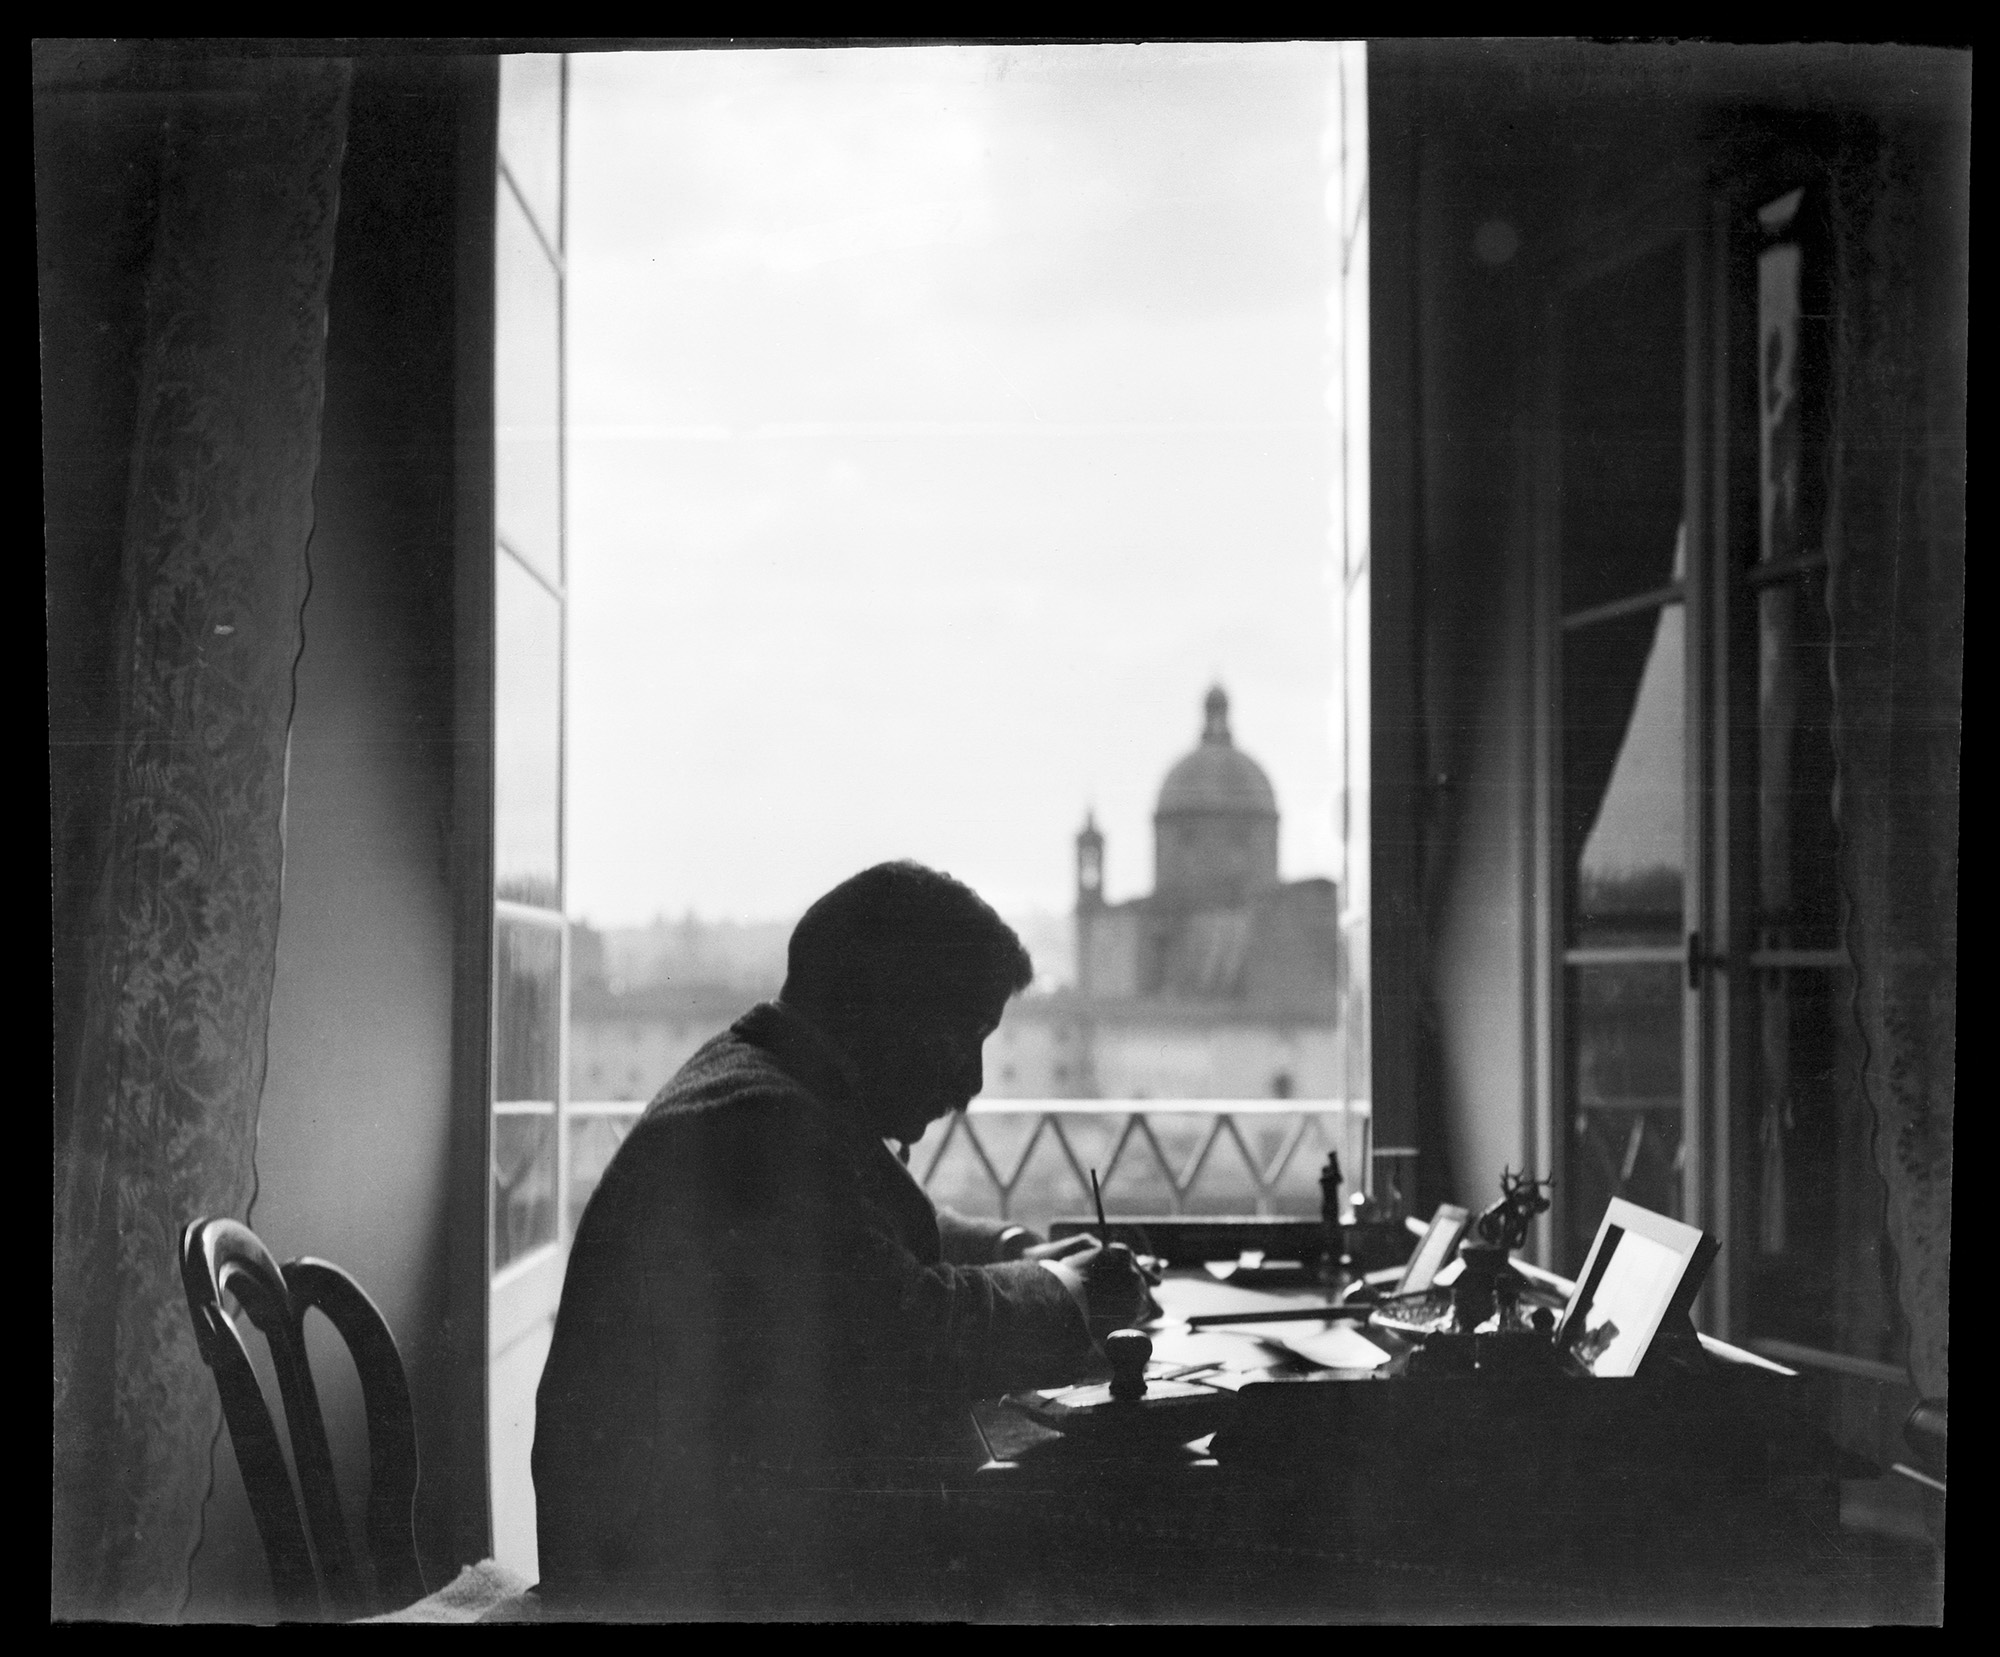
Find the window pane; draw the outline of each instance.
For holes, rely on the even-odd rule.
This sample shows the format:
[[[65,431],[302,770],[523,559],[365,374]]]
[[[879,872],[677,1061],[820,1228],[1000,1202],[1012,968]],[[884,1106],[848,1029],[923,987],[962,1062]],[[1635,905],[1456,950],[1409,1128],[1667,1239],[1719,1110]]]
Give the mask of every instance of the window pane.
[[[561,928],[503,915],[496,919],[496,948],[494,1098],[503,1103],[531,1101],[553,1104],[556,1099],[560,1000]]]
[[[1676,243],[1605,274],[1570,296],[1564,310],[1562,356],[1561,611],[1570,616],[1609,601],[1659,589],[1674,579],[1676,528],[1683,516],[1684,456],[1684,253]]]
[[[595,1112],[568,1116],[567,1129],[570,1137],[569,1208],[572,1233],[611,1159],[639,1118],[636,1112],[616,1115]]]
[[[1756,943],[1759,948],[1828,949],[1838,945],[1838,897],[1837,842],[1833,808],[1835,772],[1829,656],[1830,636],[1823,571],[1812,571],[1794,581],[1767,588],[1758,595],[1759,661],[1757,781],[1758,910]]]
[[[1565,818],[1572,857],[1571,940],[1573,944],[1678,943],[1682,930],[1684,855],[1684,605],[1677,604],[1574,631],[1563,639]]]
[[[560,604],[504,550],[497,554],[495,700],[495,884],[499,897],[543,907],[558,907],[562,901],[559,877],[562,681]]]
[[[1800,248],[1794,243],[1766,249],[1759,257],[1760,495],[1760,561],[1790,558],[1799,554],[1799,505],[1801,458],[1798,370],[1799,360]]]
[[[560,292],[556,274],[517,201],[503,186],[499,192],[496,233],[495,506],[499,536],[556,583],[562,580],[560,501]]]
[[[493,1266],[496,1271],[535,1248],[554,1240],[556,1232],[556,1118],[552,1112],[496,1114],[493,1124]]]
[[[1757,272],[1758,349],[1756,367],[1758,401],[1760,526],[1756,558],[1763,563],[1783,562],[1823,551],[1827,469],[1824,463],[1830,370],[1828,330],[1832,307],[1827,278],[1827,246],[1820,212],[1806,190],[1795,190],[1769,204],[1758,214],[1762,233],[1775,239],[1759,252]]]
[[[504,55],[500,61],[499,149],[503,163],[524,197],[551,246],[559,246],[561,217],[562,61],[560,53]]]
[[[1567,1167],[1570,1268],[1579,1266],[1610,1198],[1620,1195],[1656,1212],[1678,1217],[1681,1207],[1682,1039],[1683,991],[1679,964],[1622,963],[1567,968],[1570,1041],[1570,1141]]]

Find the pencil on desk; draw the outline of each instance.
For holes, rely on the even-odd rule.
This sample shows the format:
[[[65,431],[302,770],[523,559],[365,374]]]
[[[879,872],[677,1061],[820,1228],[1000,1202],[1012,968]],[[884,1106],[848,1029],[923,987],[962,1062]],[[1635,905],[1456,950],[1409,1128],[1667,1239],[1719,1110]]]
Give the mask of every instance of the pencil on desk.
[[[1191,1329],[1232,1324],[1311,1320],[1365,1319],[1374,1308],[1363,1305],[1318,1305],[1288,1307],[1280,1309],[1204,1314],[1188,1317],[1185,1324]]]

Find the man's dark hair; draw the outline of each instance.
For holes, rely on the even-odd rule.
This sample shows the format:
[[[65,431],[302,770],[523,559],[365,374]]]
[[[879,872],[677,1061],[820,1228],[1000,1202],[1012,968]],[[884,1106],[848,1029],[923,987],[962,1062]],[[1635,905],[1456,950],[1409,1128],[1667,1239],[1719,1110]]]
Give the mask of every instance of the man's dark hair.
[[[844,1024],[907,1012],[912,1016],[964,1014],[999,1006],[1032,981],[1032,961],[1016,934],[981,897],[953,877],[908,860],[875,865],[836,886],[808,908],[791,935],[783,1000]]]

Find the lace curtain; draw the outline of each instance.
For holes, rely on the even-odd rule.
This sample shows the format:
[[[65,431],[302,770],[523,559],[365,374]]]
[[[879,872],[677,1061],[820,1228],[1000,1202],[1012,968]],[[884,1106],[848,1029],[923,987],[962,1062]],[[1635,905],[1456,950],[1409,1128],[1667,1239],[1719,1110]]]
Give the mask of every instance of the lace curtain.
[[[178,1276],[178,1231],[195,1216],[246,1215],[255,1193],[254,1152],[282,883],[287,736],[307,588],[326,323],[350,69],[345,62],[277,59],[193,70],[164,129],[119,580],[116,757],[89,926],[87,989],[54,1196],[54,1605],[57,1615],[173,1616],[184,1594],[220,1414],[215,1389],[197,1354]]]
[[[1950,134],[1909,124],[1846,151],[1833,179],[1836,341],[1829,500],[1835,737],[1846,945],[1855,966],[1859,1085],[1875,1120],[1875,1162],[1886,1186],[1887,1217],[1913,1386],[1924,1396],[1946,1396],[1955,1051],[1958,792],[1964,623],[1966,228],[1962,217],[1967,159]]]

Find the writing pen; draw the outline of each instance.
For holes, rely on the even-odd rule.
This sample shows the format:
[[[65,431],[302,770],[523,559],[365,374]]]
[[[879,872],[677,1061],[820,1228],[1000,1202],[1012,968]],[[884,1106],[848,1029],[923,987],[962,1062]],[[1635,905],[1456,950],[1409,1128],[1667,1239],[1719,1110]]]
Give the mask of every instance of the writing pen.
[[[1092,1191],[1099,1231],[1099,1242],[1108,1242],[1108,1222],[1105,1213],[1097,1171],[1093,1168],[1091,1172]],[[1142,1276],[1149,1285],[1157,1286],[1160,1281],[1159,1274],[1140,1263],[1139,1268]]]
[[[1365,1319],[1375,1307],[1365,1305],[1308,1305],[1276,1309],[1206,1314],[1191,1316],[1184,1321],[1189,1329],[1223,1325],[1288,1321],[1353,1319]]]

